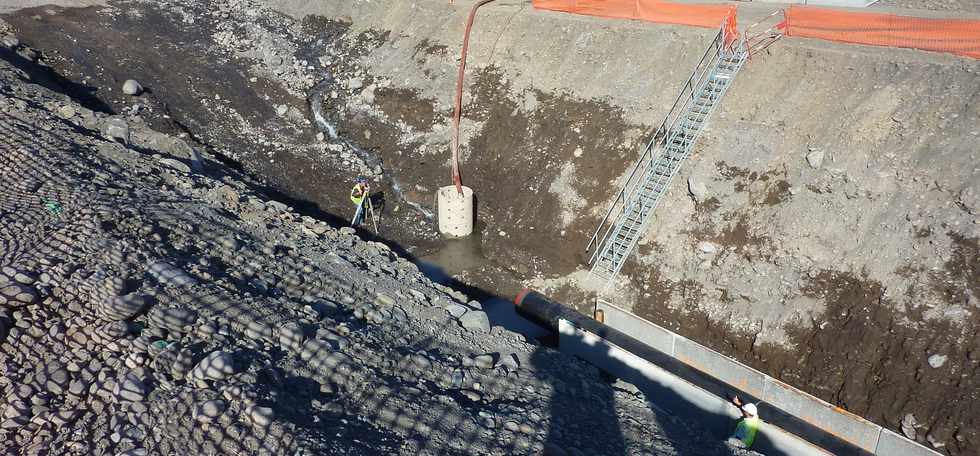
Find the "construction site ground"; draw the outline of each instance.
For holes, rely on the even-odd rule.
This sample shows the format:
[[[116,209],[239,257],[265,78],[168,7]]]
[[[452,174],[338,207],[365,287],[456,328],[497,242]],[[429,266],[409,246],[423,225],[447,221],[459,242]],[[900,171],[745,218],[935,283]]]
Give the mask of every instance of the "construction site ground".
[[[596,289],[589,286],[583,249],[644,144],[668,110],[715,30],[577,16],[533,10],[528,1],[499,0],[481,8],[473,30],[466,77],[461,142],[463,179],[477,194],[477,233],[464,240],[442,240],[433,220],[435,189],[448,183],[452,98],[468,1],[361,2],[284,0],[132,1],[77,8],[46,6],[13,10],[2,17],[11,31],[61,76],[66,91],[91,109],[128,115],[136,122],[198,144],[203,153],[268,184],[299,209],[341,224],[354,213],[347,197],[354,176],[370,176],[382,196],[379,239],[418,262],[443,268],[448,282],[480,301],[510,297],[527,285],[590,314]],[[750,57],[657,211],[652,227],[623,271],[613,297],[618,305],[841,407],[950,454],[971,454],[980,442],[980,339],[980,240],[980,61],[927,52],[785,38]],[[978,2],[882,2],[869,10],[975,18],[980,12]],[[742,28],[765,17],[779,5],[739,4]],[[132,77],[148,88],[139,98],[121,93],[122,82]]]

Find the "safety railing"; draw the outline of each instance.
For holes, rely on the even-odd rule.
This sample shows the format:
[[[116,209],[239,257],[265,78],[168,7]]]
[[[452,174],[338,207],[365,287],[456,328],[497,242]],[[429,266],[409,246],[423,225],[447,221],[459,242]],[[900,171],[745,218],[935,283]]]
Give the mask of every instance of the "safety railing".
[[[585,249],[586,255],[590,255],[589,264],[594,264],[602,250],[602,246],[612,233],[619,216],[626,214],[630,208],[630,203],[636,200],[636,193],[643,184],[648,169],[656,162],[657,154],[662,152],[672,136],[678,121],[682,118],[696,98],[699,91],[707,81],[711,70],[717,66],[727,53],[738,52],[745,47],[744,37],[738,38],[726,46],[727,20],[719,29],[695,67],[688,79],[682,86],[681,90],[668,113],[644,149],[629,175],[590,239]]]

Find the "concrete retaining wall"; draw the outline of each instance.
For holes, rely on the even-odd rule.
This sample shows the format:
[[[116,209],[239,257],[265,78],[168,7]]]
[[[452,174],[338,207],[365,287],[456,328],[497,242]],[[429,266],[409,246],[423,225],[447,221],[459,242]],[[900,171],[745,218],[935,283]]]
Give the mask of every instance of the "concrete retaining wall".
[[[885,456],[923,456],[940,454],[902,436],[788,385],[657,325],[634,315],[610,303],[600,300],[596,304],[596,311],[602,311],[605,325],[645,344],[652,348],[759,400],[763,419],[767,419],[764,406],[773,407],[783,413],[773,413],[775,417],[788,415],[790,422],[794,419],[820,430],[828,435],[871,454]]]
[[[733,430],[739,415],[735,407],[726,400],[678,377],[643,358],[607,340],[564,319],[559,319],[559,345],[562,352],[573,354],[610,373],[633,384],[645,394],[652,404],[685,421],[696,422],[711,435],[706,435],[705,448],[722,443]],[[824,456],[832,454],[765,421],[760,428],[753,449],[767,455]]]

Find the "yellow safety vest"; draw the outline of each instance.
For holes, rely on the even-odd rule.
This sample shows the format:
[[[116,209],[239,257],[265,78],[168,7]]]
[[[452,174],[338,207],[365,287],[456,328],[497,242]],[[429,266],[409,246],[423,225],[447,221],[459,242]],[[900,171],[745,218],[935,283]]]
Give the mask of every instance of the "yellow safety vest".
[[[353,203],[357,206],[360,206],[364,199],[364,192],[359,186],[355,184],[351,191],[350,198]]]
[[[756,437],[760,423],[760,419],[757,417],[749,417],[739,420],[734,433],[734,437],[742,441],[747,449],[751,447]]]

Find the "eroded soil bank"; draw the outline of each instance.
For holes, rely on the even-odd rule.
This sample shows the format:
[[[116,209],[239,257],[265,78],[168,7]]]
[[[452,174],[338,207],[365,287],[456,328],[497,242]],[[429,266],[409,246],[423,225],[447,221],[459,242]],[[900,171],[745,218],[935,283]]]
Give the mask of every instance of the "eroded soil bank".
[[[625,269],[616,300],[635,312],[849,410],[953,454],[968,454],[980,441],[978,385],[980,308],[978,125],[980,121],[980,63],[936,54],[786,40],[753,57],[735,84],[661,206],[651,231]],[[25,42],[45,51],[44,60],[110,110],[121,112],[140,104],[140,116],[155,127],[192,136],[210,153],[230,158],[277,187],[344,219],[351,212],[346,196],[352,175],[371,175],[385,196],[382,235],[422,258],[437,253],[442,245],[429,220],[409,202],[430,210],[435,189],[448,183],[449,120],[459,38],[467,5],[436,3],[281,2],[110,3],[108,7],[73,10],[46,8],[22,11],[7,18]],[[473,36],[462,137],[464,181],[478,192],[481,233],[474,255],[486,257],[460,269],[455,279],[493,294],[510,295],[529,284],[589,313],[593,292],[582,286],[585,268],[581,251],[649,132],[662,119],[711,31],[575,17],[534,11],[522,4],[503,4],[482,11]],[[327,122],[339,135],[334,139],[315,125],[305,98],[326,79]],[[141,79],[150,92],[134,100],[117,91],[127,78]],[[381,160],[381,170],[362,160],[364,151]],[[705,189],[692,198],[688,186]]]

